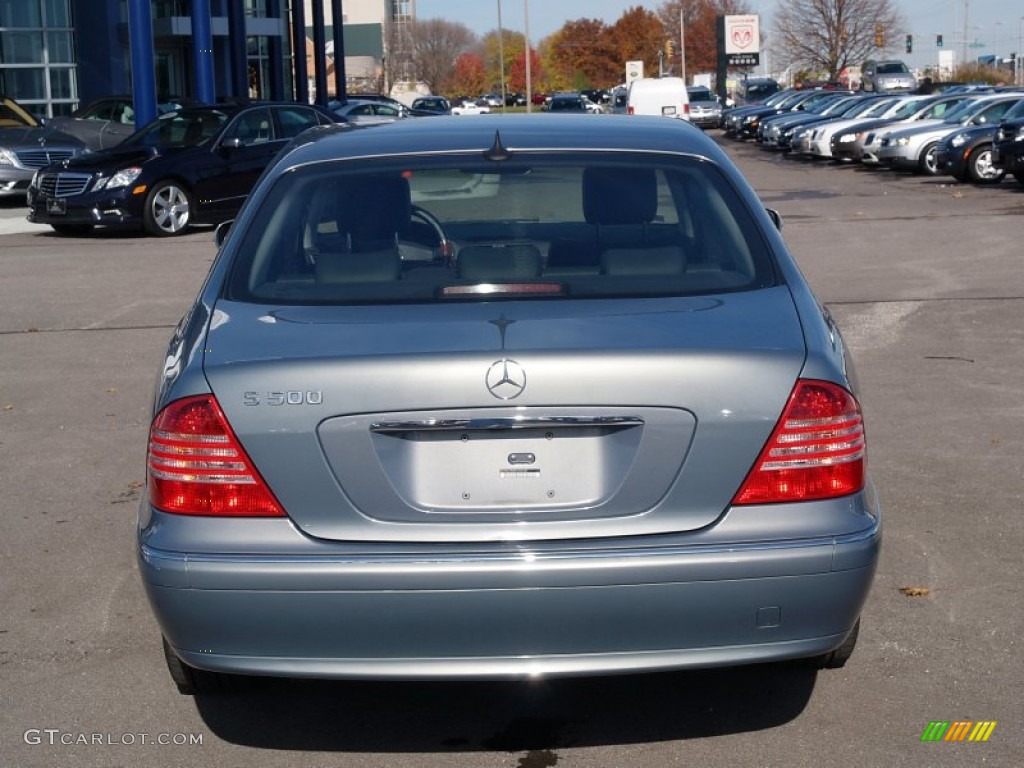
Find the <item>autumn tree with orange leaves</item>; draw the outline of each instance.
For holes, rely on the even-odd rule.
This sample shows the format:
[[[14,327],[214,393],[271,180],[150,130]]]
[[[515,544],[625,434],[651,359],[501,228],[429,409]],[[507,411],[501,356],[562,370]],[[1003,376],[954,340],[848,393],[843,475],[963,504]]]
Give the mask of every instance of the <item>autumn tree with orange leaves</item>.
[[[508,87],[511,92],[526,92],[526,59],[524,50],[520,50],[514,61],[508,74]],[[530,51],[531,87],[531,92],[537,92],[541,89],[537,86],[543,82],[544,74],[542,62],[537,50],[531,47]]]
[[[473,96],[477,96],[487,90],[489,84],[486,75],[484,62],[480,56],[474,53],[464,53],[456,58],[451,85],[452,92]]]
[[[609,47],[620,71],[624,72],[625,61],[643,60],[645,72],[649,74],[658,72],[659,53],[662,49],[665,38],[664,25],[656,14],[642,7],[637,6],[627,9],[609,30]],[[622,80],[623,74],[617,79]]]
[[[665,31],[665,39],[680,40],[680,10],[682,12],[685,35],[685,68],[688,78],[699,72],[715,72],[717,64],[717,16],[752,14],[747,3],[742,0],[669,0],[659,7],[658,14]],[[678,58],[673,63],[676,72],[680,72]]]
[[[579,19],[567,23],[559,30],[545,40],[545,63],[550,85],[553,90],[579,90],[591,87],[605,87],[621,80],[622,65],[618,62],[610,41],[609,28],[603,21],[595,19]]]

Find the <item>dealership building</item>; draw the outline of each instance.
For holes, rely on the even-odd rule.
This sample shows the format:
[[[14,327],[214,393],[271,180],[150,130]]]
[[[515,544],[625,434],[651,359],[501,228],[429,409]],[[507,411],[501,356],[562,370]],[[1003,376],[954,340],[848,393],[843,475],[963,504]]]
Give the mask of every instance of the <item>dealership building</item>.
[[[415,15],[415,0],[0,0],[0,93],[13,98],[40,117],[63,115],[98,96],[144,91],[152,99],[172,95],[211,101],[227,98],[297,99],[308,101],[352,90],[378,90],[395,75],[386,68],[401,59]],[[346,66],[335,74],[334,51],[342,49]],[[337,11],[343,17],[342,34],[336,35],[332,21]],[[152,62],[152,76],[143,62]]]

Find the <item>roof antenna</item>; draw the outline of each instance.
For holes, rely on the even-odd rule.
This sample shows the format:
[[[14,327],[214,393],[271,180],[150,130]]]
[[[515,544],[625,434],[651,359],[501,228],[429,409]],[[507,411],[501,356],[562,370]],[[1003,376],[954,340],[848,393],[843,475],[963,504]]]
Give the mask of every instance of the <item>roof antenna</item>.
[[[509,151],[503,145],[500,135],[500,131],[496,131],[493,144],[489,149],[484,152],[484,158],[488,160],[497,161],[504,161],[509,159],[511,155]]]

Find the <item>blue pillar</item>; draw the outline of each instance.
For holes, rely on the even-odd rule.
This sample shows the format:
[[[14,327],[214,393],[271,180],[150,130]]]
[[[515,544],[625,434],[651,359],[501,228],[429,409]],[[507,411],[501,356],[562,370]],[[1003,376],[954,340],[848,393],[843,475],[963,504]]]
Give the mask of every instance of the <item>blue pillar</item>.
[[[213,61],[213,43],[211,25],[211,11],[210,0],[192,0],[191,17],[193,52],[193,63],[195,82],[195,97],[201,102],[212,104],[215,100],[214,72]]]
[[[335,76],[335,86],[336,98],[342,102],[347,101],[347,93],[343,23],[344,15],[342,5],[342,0],[332,0],[332,20],[334,48]]]
[[[231,75],[233,95],[240,98],[248,98],[249,94],[247,44],[246,31],[245,4],[244,0],[228,0],[228,24],[231,58]]]
[[[306,24],[304,2],[295,2],[292,9],[292,43],[295,79],[295,99],[302,103],[309,103],[308,81]]]
[[[154,69],[154,51],[150,0],[128,0],[129,34],[129,42],[132,76],[133,105],[136,129],[155,119],[157,113],[156,102],[156,87]]]
[[[325,18],[323,4],[323,0],[313,0],[312,4],[313,28],[314,63],[314,71],[316,94],[316,103],[326,108],[328,102],[327,93],[326,52]]]

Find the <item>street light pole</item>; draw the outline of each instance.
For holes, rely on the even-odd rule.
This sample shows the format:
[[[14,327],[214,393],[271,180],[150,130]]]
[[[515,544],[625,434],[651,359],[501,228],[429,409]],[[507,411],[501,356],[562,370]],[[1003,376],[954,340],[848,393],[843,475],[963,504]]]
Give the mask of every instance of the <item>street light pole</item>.
[[[503,41],[502,16],[501,11],[501,0],[497,0],[498,28],[499,55],[501,95],[502,99],[502,108],[506,107],[506,88],[504,62]]]
[[[529,24],[528,0],[523,0],[524,10],[525,42],[525,71],[527,108],[527,112],[532,112],[532,90],[531,67],[531,54]]]
[[[1024,15],[1019,18],[1018,45],[1015,58],[1016,70],[1015,74],[1016,76],[1015,83],[1018,85],[1024,85]]]

